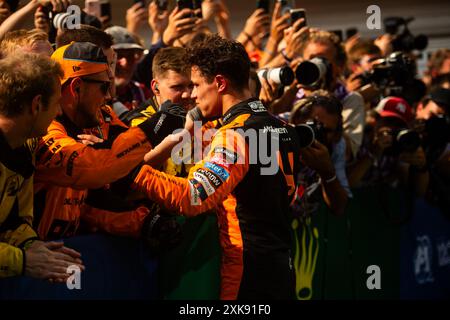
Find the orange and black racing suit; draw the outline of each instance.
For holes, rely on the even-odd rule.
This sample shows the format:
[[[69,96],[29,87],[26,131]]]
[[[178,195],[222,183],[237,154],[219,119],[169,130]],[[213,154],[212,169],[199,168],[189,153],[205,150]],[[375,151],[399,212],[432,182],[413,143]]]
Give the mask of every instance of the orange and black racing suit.
[[[91,231],[99,229],[112,234],[137,237],[140,233],[142,224],[149,211],[144,206],[134,210],[120,210],[121,212],[114,212],[90,206],[85,203],[88,195],[88,189],[100,188],[124,176],[141,162],[144,156],[151,148],[146,135],[139,127],[129,129],[117,117],[110,107],[102,107],[101,122],[95,134],[103,138],[105,142],[87,146],[77,141],[77,135],[89,133],[89,131],[79,129],[64,115],[53,121],[40,143],[36,158],[37,164],[37,170],[35,176],[35,223],[40,239],[52,239],[73,236],[76,232],[82,219]]]
[[[187,179],[170,176],[147,166],[142,167],[134,181],[136,187],[147,193],[149,198],[182,215],[193,216],[213,208],[217,211],[220,230],[220,240],[223,251],[221,277],[221,299],[246,299],[250,298],[291,299],[295,297],[295,278],[291,261],[291,236],[289,214],[289,206],[295,193],[296,179],[299,168],[298,140],[294,129],[268,113],[260,101],[251,99],[231,107],[223,118],[223,125],[214,135],[208,155],[192,168]],[[276,163],[276,173],[262,174],[262,170],[269,168],[273,163],[262,163],[259,153],[271,150],[267,144],[279,145],[272,158]],[[254,139],[248,138],[255,132]],[[266,143],[266,148],[261,147]]]

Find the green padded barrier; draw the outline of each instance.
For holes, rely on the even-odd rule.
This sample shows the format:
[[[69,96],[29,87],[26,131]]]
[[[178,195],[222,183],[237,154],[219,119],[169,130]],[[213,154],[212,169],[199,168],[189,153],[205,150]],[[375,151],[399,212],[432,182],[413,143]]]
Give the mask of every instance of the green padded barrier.
[[[161,295],[163,299],[218,299],[220,290],[220,270],[221,250],[219,242],[217,220],[215,214],[202,214],[192,218],[179,217],[179,222],[183,223],[183,238],[179,246],[162,256],[160,260],[160,285]]]

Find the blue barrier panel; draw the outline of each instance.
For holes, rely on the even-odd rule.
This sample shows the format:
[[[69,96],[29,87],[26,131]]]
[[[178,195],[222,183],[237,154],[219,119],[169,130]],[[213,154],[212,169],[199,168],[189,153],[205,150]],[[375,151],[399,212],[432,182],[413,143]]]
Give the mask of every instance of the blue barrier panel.
[[[45,281],[23,277],[0,279],[0,299],[60,299],[64,300],[79,299],[158,299],[158,286],[157,261],[149,256],[148,252],[140,242],[132,239],[96,234],[79,236],[63,240],[65,245],[82,253],[82,259],[86,269],[81,276],[81,289],[69,290],[65,284],[52,284]]]
[[[400,283],[400,297],[403,299],[435,299],[450,298],[450,219],[444,216],[440,210],[427,204],[425,201],[420,199],[415,202],[414,213],[411,220],[402,228],[401,241],[401,253],[400,268],[401,272]]]

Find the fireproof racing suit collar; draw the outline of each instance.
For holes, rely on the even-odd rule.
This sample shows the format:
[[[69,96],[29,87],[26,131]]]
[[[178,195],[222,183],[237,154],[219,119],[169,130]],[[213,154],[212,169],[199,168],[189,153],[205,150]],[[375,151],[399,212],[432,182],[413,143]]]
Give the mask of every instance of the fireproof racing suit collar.
[[[239,103],[233,106],[224,114],[223,119],[223,124],[225,125],[229,123],[235,119],[235,118],[241,114],[246,113],[258,114],[267,112],[267,110],[264,106],[260,100],[254,98],[250,98]]]

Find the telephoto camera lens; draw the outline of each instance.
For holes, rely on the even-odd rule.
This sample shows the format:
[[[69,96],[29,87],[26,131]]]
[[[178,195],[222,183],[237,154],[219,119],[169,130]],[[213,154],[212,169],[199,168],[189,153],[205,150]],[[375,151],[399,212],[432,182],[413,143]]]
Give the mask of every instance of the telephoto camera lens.
[[[258,72],[258,76],[267,80],[271,79],[274,83],[279,84],[286,86],[290,85],[294,81],[294,77],[295,77],[294,73],[290,67],[285,66],[283,67],[274,68],[260,69]]]
[[[68,18],[70,15],[70,13],[64,12],[63,13],[59,13],[54,16],[53,21],[53,26],[57,29],[66,29],[67,27],[67,22]]]
[[[399,131],[396,137],[396,143],[400,152],[413,152],[417,150],[421,144],[421,139],[419,133],[415,131],[407,129],[406,129]]]
[[[303,148],[311,146],[313,144],[314,140],[318,140],[319,142],[323,143],[323,124],[317,121],[309,120],[305,123],[296,125],[295,127],[299,140],[300,148]]]
[[[327,75],[329,67],[325,59],[316,57],[310,60],[304,61],[299,64],[295,71],[295,75],[299,83],[305,86],[310,87],[316,87],[320,85],[322,81]]]

